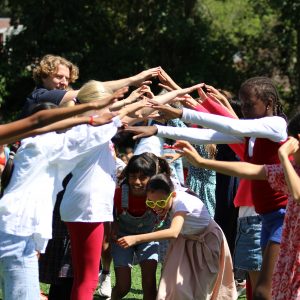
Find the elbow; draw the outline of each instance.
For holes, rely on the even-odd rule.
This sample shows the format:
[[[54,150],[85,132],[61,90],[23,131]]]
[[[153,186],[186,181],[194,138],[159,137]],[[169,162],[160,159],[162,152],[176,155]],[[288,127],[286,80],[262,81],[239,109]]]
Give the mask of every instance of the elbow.
[[[293,195],[293,198],[296,203],[300,204],[300,194],[295,194],[297,195]]]
[[[170,238],[171,239],[177,239],[180,233],[181,232],[176,232],[178,231],[174,232],[176,231],[172,232],[171,231]]]

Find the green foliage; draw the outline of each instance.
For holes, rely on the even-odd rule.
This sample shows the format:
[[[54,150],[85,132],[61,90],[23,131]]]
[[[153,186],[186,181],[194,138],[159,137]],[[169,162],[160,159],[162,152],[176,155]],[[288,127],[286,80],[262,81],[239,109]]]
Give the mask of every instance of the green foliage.
[[[295,71],[297,51],[297,36],[295,28],[291,23],[282,21],[283,12],[290,9],[284,16],[292,11],[294,17],[299,11],[299,5],[295,4],[289,7],[288,3],[294,1],[240,0],[167,0],[163,1],[153,0],[138,1],[104,0],[53,1],[39,0],[7,0],[6,9],[9,9],[13,24],[24,24],[24,30],[18,35],[11,38],[0,53],[0,78],[6,78],[0,81],[0,100],[4,101],[2,111],[7,116],[20,109],[26,95],[30,93],[34,86],[29,69],[35,61],[45,54],[49,53],[61,55],[76,63],[80,69],[80,78],[75,88],[90,79],[107,80],[116,79],[134,74],[146,68],[161,65],[182,86],[204,81],[221,88],[225,88],[236,92],[242,81],[251,76],[262,75],[272,76],[282,88],[283,94],[289,101],[295,96],[298,76]],[[243,60],[239,63],[234,63],[233,58],[236,53]],[[289,22],[296,23],[297,18],[291,17]]]

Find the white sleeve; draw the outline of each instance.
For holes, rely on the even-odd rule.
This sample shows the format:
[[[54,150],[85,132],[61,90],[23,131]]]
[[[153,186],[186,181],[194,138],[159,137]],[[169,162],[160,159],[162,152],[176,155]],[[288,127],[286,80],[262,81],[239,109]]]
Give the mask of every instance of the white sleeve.
[[[286,122],[282,117],[274,116],[255,119],[244,120],[226,117],[208,113],[194,111],[189,109],[183,108],[182,120],[185,122],[197,124],[226,134],[244,137],[266,138],[272,141],[277,142],[281,142],[287,139]]]
[[[212,144],[210,143],[219,144],[239,144],[244,143],[244,138],[224,134],[211,129],[185,128],[166,126],[155,125],[157,128],[157,136],[165,138],[168,138],[176,140],[181,140],[179,139],[185,140],[193,144]]]
[[[90,152],[95,148],[109,141],[116,134],[118,126],[122,125],[119,117],[114,117],[111,123],[96,127],[94,127],[87,125],[81,125],[71,128],[67,132],[63,133],[63,138],[62,142],[58,144],[56,149],[53,149],[52,153],[49,153],[49,161],[58,160],[68,160],[73,158],[79,155],[83,155]]]

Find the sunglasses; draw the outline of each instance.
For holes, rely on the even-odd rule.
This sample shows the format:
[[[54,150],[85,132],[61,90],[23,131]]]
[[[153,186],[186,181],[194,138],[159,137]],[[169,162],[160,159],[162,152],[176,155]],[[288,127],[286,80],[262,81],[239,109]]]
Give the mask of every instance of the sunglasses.
[[[154,201],[147,199],[145,203],[146,203],[147,206],[153,209],[154,207],[165,208],[167,205],[173,193],[172,191],[169,196],[168,195],[167,199],[158,200]]]

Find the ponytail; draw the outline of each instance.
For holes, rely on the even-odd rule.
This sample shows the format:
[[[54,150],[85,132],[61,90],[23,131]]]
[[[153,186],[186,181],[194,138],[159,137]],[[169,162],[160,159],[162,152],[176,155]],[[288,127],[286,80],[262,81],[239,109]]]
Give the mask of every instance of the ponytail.
[[[157,174],[160,173],[162,173],[168,176],[171,176],[171,172],[170,167],[166,159],[159,157],[157,157],[158,161],[158,165]]]
[[[14,166],[14,158],[19,147],[20,147],[20,143],[19,142],[13,143],[10,148],[10,151],[8,160],[5,165],[5,167],[2,173],[1,180],[1,188],[0,197],[2,197],[5,189],[8,185],[10,181],[13,172]]]

